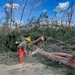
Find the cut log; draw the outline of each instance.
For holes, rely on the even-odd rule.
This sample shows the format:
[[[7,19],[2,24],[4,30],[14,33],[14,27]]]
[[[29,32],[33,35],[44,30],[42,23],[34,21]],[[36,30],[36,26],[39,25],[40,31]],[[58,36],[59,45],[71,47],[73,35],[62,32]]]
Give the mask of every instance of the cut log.
[[[69,62],[69,58],[67,58],[55,55],[53,53],[49,53],[44,51],[39,48],[37,50],[38,53],[44,56],[53,61],[56,61],[65,65],[69,66],[73,68],[75,68],[75,63],[67,63]]]
[[[38,49],[37,47],[36,52],[45,57],[49,59],[50,60],[58,62],[71,67],[74,68],[75,68],[75,63],[67,63],[69,62],[69,58],[62,57],[61,55],[57,55],[57,53],[50,53],[46,52],[39,48]],[[61,54],[66,56],[65,53],[61,53]],[[68,55],[68,54],[67,53],[67,55]]]
[[[41,37],[36,40],[31,42],[30,47],[32,50],[34,47],[35,52],[31,54],[35,54],[38,53],[43,56],[48,58],[50,60],[58,62],[71,67],[74,68],[75,68],[75,62],[71,63],[68,62],[70,61],[68,57],[72,57],[72,55],[71,54],[63,53],[54,52],[50,53],[46,52],[43,50],[32,44],[36,44],[41,41],[44,40],[44,37]],[[65,57],[66,57],[66,58],[65,59]]]
[[[37,39],[28,44],[28,47],[32,50],[36,50],[37,46],[34,44],[37,44],[45,39],[44,38],[42,35],[41,37],[40,37]]]
[[[75,55],[74,55],[69,58],[69,62],[67,63],[71,64],[75,63]]]
[[[59,56],[66,57],[71,57],[73,55],[70,54],[58,52],[53,52],[52,54]]]
[[[39,42],[44,40],[44,37],[42,36],[37,39],[31,42],[32,44],[36,44],[39,43]]]

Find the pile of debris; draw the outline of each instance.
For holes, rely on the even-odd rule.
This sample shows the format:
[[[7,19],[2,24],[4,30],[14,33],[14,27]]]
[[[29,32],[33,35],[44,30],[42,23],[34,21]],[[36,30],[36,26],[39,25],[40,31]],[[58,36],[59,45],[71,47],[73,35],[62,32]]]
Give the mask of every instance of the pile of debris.
[[[42,40],[43,40],[45,39],[41,39],[41,37],[31,43],[30,45],[31,49],[35,50],[32,52],[32,55],[36,54],[37,53],[38,53],[43,56],[53,61],[54,62],[55,61],[60,63],[61,65],[61,63],[65,65],[69,66],[73,68],[75,68],[75,55],[70,54],[68,53],[60,52],[60,50],[61,48],[57,48],[59,47],[54,44],[53,46],[58,50],[56,53],[56,50],[52,52],[48,52],[43,49],[45,48],[40,48],[34,45],[35,44]],[[42,37],[42,38],[43,38],[44,37]],[[63,44],[64,44],[64,43],[63,42]],[[52,45],[51,44],[51,46],[52,46]],[[64,49],[62,49],[62,50],[63,50]]]
[[[54,41],[54,44],[53,41],[52,41],[53,39],[50,39],[50,41],[49,40],[44,41],[44,37],[43,36],[38,38],[39,38],[31,42],[30,44],[28,45],[30,49],[32,49],[33,50],[31,54],[28,55],[32,56],[38,53],[39,54],[49,59],[50,60],[54,62],[55,61],[55,62],[58,62],[60,65],[61,63],[65,65],[70,66],[70,67],[75,68],[75,56],[74,55],[72,55],[72,53],[68,53],[67,50],[65,52],[63,48],[66,46],[69,46],[65,44],[64,42],[59,42],[59,41],[56,41],[56,42]],[[13,61],[15,61],[15,63],[14,64],[18,62],[16,62],[17,61],[17,57],[15,53],[14,58],[11,59],[10,57],[7,58],[7,57],[4,59],[4,62],[8,61],[8,59],[10,58],[10,60],[9,60],[10,62],[9,63],[12,63]],[[1,62],[4,63],[2,62],[3,61],[3,59],[1,59]],[[49,44],[49,42],[51,43]],[[16,59],[15,58],[16,57]],[[50,41],[51,41],[51,42]],[[51,42],[52,42],[52,43]],[[2,56],[2,55],[1,55]],[[7,56],[7,55],[6,56]],[[11,56],[12,57],[12,56]],[[15,60],[14,60],[15,59]],[[11,61],[10,60],[11,60]]]

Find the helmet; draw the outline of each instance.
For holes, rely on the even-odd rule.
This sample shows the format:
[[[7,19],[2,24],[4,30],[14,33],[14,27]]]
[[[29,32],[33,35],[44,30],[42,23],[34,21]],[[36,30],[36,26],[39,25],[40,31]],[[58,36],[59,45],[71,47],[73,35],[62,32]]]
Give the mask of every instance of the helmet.
[[[31,40],[30,36],[25,39],[29,42],[31,42]]]

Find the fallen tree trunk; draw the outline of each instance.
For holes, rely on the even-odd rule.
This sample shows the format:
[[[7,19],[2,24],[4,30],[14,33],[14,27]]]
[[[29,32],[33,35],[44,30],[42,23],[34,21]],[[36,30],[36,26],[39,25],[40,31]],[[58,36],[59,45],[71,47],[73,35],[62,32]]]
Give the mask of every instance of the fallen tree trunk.
[[[28,44],[28,47],[32,50],[34,50],[38,47],[34,44],[37,44],[45,39],[44,38],[42,35],[41,37],[40,37],[37,39]]]
[[[34,52],[32,52],[32,55],[38,53],[43,56],[48,58],[49,59],[53,61],[56,61],[65,65],[69,66],[73,68],[75,68],[75,63],[69,63],[69,57],[73,57],[72,56],[71,54],[63,53],[54,52],[50,53],[46,52],[43,50],[32,44],[36,44],[41,41],[44,40],[44,37],[41,37],[36,40],[31,42],[31,44],[29,45],[31,49],[34,49]]]
[[[36,44],[44,40],[44,37],[42,36],[37,39],[31,42],[32,44]]]
[[[67,57],[71,57],[73,55],[70,54],[58,52],[53,52],[51,53],[58,56]]]
[[[72,63],[69,63],[70,58],[69,57],[72,57],[72,55],[71,54],[67,54],[67,53],[60,53],[60,52],[58,53],[56,52],[49,53],[42,50],[42,49],[36,47],[35,52],[32,52],[32,55],[34,55],[34,54],[38,53],[43,56],[48,58],[48,59],[52,60],[53,62],[56,61],[63,64],[72,67],[72,68],[75,68],[75,62]],[[66,56],[66,58],[62,56]],[[68,58],[67,58],[68,57]]]
[[[37,53],[38,53],[43,56],[48,58],[48,59],[53,61],[54,62],[55,61],[63,64],[69,66],[73,68],[75,68],[75,63],[70,63],[72,64],[68,63],[69,59],[69,58],[62,57],[61,54],[64,55],[62,54],[66,54],[66,53],[60,53],[60,56],[58,55],[54,55],[57,54],[57,53],[50,53],[46,52],[39,48],[36,49]],[[67,54],[67,55],[68,55],[69,54]],[[58,53],[58,54],[59,54],[59,53]]]

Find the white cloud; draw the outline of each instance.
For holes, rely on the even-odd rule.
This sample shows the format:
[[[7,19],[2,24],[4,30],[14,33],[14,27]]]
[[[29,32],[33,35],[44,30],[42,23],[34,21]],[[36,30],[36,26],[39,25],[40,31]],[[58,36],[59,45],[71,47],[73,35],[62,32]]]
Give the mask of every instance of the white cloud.
[[[8,3],[7,3],[3,6],[5,7],[12,8],[10,7],[18,9],[19,8],[19,4],[13,3],[12,5]]]
[[[69,5],[69,1],[63,3],[59,3],[59,4],[54,10],[54,11],[58,11],[56,12],[67,9]]]

